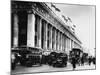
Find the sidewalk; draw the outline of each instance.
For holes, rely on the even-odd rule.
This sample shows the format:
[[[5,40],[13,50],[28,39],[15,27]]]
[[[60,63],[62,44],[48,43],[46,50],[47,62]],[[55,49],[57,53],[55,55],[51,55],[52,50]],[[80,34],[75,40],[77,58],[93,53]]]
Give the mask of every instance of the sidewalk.
[[[32,67],[27,67],[17,66],[15,70],[11,72],[14,74],[25,73],[32,73],[45,72],[53,72],[66,71],[73,71],[73,68],[71,64],[72,63],[68,63],[66,67],[60,68],[50,66],[46,65],[43,65],[39,67],[34,67],[36,66]],[[95,65],[91,64],[90,66],[86,64],[83,66],[81,66],[77,65],[75,69],[76,71],[79,70],[84,70],[95,69]]]
[[[75,70],[89,70],[94,69],[95,71],[96,67],[94,64],[92,64],[90,66],[87,64],[83,65],[85,66],[77,66]]]

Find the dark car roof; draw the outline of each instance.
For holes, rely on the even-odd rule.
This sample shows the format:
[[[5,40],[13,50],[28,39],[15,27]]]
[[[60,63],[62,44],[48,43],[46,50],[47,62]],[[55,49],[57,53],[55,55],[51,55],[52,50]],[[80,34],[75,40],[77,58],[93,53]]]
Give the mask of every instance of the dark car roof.
[[[72,51],[77,51],[82,52],[82,50],[78,48],[73,48]]]
[[[11,48],[12,52],[21,52],[30,53],[34,51],[35,52],[41,52],[43,51],[39,48],[35,48],[23,46],[19,47],[17,47]]]

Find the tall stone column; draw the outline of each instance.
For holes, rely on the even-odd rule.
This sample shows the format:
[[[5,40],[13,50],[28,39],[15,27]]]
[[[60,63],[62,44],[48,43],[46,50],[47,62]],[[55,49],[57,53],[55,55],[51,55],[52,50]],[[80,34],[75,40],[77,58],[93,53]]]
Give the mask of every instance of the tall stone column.
[[[63,52],[63,35],[62,33],[62,38],[61,42],[62,50]]]
[[[64,35],[62,35],[62,49],[64,53]]]
[[[66,37],[66,50],[67,54],[69,54],[68,43],[68,37]]]
[[[69,37],[68,39],[68,50],[71,50],[70,45],[71,47],[70,41],[71,41]]]
[[[54,44],[54,49],[56,52],[56,30],[55,28],[54,33],[55,33],[54,38],[55,43]]]
[[[64,53],[66,50],[66,37],[64,35]]]
[[[59,50],[60,47],[60,43],[59,45],[60,41],[59,43],[60,39],[60,35],[58,30],[58,47],[57,47],[59,52],[60,48]]]
[[[70,51],[72,49],[71,44],[71,39],[69,39]]]
[[[52,26],[50,26],[50,38],[49,36],[50,44],[49,42],[50,46],[50,50],[52,50]]]
[[[68,53],[67,50],[68,52],[67,47],[67,37],[65,35],[65,52]]]
[[[73,42],[70,38],[70,44],[71,42],[70,46],[71,50],[73,46]]]
[[[45,31],[44,36],[45,36],[44,40],[45,38],[44,45],[44,49],[47,50],[47,30],[48,32],[47,24],[49,23],[45,22],[45,26],[44,33]]]
[[[74,42],[75,41],[71,40],[71,49],[74,48]]]
[[[62,47],[63,45],[63,52],[64,50],[64,44],[65,46],[64,40],[64,36],[63,34],[63,39],[62,44],[63,42]]]
[[[59,49],[61,52],[61,33],[59,33]]]
[[[27,46],[34,47],[35,47],[35,15],[33,14],[28,14],[28,23],[27,28],[28,26],[27,31]]]
[[[39,22],[38,33],[39,34],[38,37],[38,47],[41,48],[41,35],[42,23],[42,19],[40,17]]]
[[[62,52],[62,32],[61,34],[61,38],[60,42],[61,48],[60,49]]]
[[[58,29],[56,32],[56,50],[58,51],[59,50],[58,45],[58,37],[59,39],[58,34]]]
[[[53,35],[55,35],[54,31],[55,33],[54,28],[53,26],[52,28],[52,50],[54,50],[54,44],[55,46],[54,42],[55,44],[55,36]]]
[[[75,46],[75,42],[73,40],[73,49]]]
[[[12,15],[13,17],[12,16],[13,22],[13,38],[12,36],[13,40],[13,46],[16,47],[18,46],[18,15],[16,13]]]

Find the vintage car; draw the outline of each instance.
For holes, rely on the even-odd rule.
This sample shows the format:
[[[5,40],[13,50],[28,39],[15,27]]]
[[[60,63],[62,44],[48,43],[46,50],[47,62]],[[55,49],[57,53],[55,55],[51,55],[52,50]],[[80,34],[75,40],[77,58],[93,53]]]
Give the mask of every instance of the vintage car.
[[[25,47],[15,47],[17,48],[12,48],[11,53],[11,68],[14,69],[15,69],[15,68],[18,63],[20,63],[20,65],[25,66],[39,65],[40,67],[41,63],[42,53],[41,49],[37,48]]]
[[[41,66],[42,64],[42,52],[33,52],[33,51],[25,57],[27,58],[26,66],[31,67],[33,65]],[[39,50],[37,48],[34,50]]]
[[[54,68],[55,67],[66,67],[67,66],[67,62],[68,58],[67,54],[63,53],[58,53],[58,55],[56,59],[56,61],[55,59],[52,63]]]
[[[65,67],[67,64],[67,58],[68,60],[67,54],[63,53],[61,53],[51,52],[49,56],[48,57],[48,63],[50,66],[57,67]]]
[[[78,48],[74,48],[70,51],[69,60],[71,62],[73,61],[71,59],[74,57],[76,59],[76,63],[79,64],[80,64],[81,60],[81,56],[83,53],[84,52],[80,49]]]
[[[53,62],[57,59],[58,53],[54,52],[51,52],[49,56],[48,54],[48,60],[47,61],[48,65],[51,65],[49,66],[53,65]]]

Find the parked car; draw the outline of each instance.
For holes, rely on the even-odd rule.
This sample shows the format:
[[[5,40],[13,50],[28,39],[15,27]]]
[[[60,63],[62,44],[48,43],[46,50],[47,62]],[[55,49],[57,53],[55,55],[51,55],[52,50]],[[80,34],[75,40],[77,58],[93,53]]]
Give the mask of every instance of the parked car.
[[[55,67],[66,67],[67,66],[67,62],[68,58],[67,54],[63,53],[59,53],[56,59],[56,61],[55,59],[52,63],[54,68]]]
[[[12,59],[11,63],[12,69],[16,69],[15,68],[18,62],[21,64],[19,65],[25,66],[29,66],[27,67],[34,65],[39,65],[40,66],[41,65],[42,51],[42,50],[38,48],[24,47],[16,47],[18,48],[13,48],[12,51],[11,55],[12,53],[11,61]]]
[[[48,54],[48,60],[47,61],[48,65],[52,66],[54,61],[57,59],[58,53],[55,52],[51,52],[49,56]]]
[[[41,66],[42,64],[42,53],[40,52],[33,52],[27,55],[27,57],[26,66],[31,67],[33,65]]]
[[[69,59],[71,63],[72,61],[73,56],[76,60],[76,63],[79,64],[80,64],[81,60],[81,55],[83,52],[81,49],[77,48],[73,48],[70,52]]]

